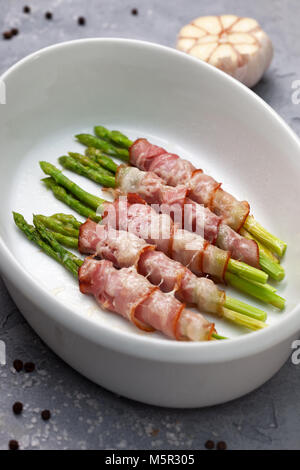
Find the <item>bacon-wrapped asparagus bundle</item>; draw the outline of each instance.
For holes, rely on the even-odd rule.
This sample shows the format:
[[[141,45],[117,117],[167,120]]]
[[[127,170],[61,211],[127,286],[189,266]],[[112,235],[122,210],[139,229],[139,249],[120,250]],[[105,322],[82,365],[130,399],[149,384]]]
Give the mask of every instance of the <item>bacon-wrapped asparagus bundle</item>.
[[[184,186],[176,186],[175,188],[164,184],[162,179],[152,172],[145,172],[133,167],[124,166],[120,166],[116,174],[116,186],[122,193],[126,194],[130,192],[138,194],[150,204],[158,204],[162,210],[171,213],[176,220],[176,213],[182,216],[183,222],[183,227],[202,235],[206,240],[222,249],[230,252],[232,258],[242,261],[256,268],[260,268],[258,246],[254,240],[248,240],[241,236],[227,225],[222,223],[222,219],[205,207],[195,202],[187,196],[188,189]]]
[[[146,277],[152,284],[157,286],[165,293],[173,292],[178,299],[183,302],[196,305],[199,311],[208,312],[227,319],[243,326],[253,329],[265,328],[266,324],[235,311],[229,310],[225,306],[231,303],[227,301],[225,292],[221,290],[208,278],[200,278],[194,275],[188,268],[169,258],[163,253],[155,250],[155,246],[148,244],[142,239],[130,232],[116,230],[105,225],[100,225],[89,219],[80,226],[78,242],[79,251],[84,254],[95,254],[101,258],[111,261],[115,267],[120,268],[135,266],[138,273]]]
[[[186,309],[184,305],[171,294],[165,294],[152,284],[143,276],[137,273],[134,267],[129,268],[115,269],[112,262],[105,260],[98,260],[87,258],[79,270],[79,284],[81,292],[87,294],[92,294],[100,305],[102,307],[121,315],[141,329],[150,332],[156,330],[171,338],[178,340],[203,341],[211,339],[212,334],[215,330],[214,324],[209,322],[201,315]]]
[[[222,250],[206,241],[203,237],[198,234],[179,229],[168,214],[158,214],[140,198],[139,198],[136,205],[137,206],[131,226],[134,226],[138,223],[141,218],[145,217],[143,223],[144,224],[143,233],[137,236],[144,236],[151,243],[156,244],[159,250],[164,252],[171,256],[183,257],[178,261],[183,262],[184,257],[186,263],[192,263],[191,269],[198,275],[208,274],[214,277],[220,281],[225,281],[224,277],[227,270],[241,275],[245,278],[260,282],[266,282],[268,276],[262,271],[230,258],[230,252]],[[50,164],[42,161],[41,165],[44,171],[65,182],[70,189],[75,185],[69,180],[58,170]],[[125,215],[122,219],[123,226],[127,224],[127,211]],[[151,232],[156,232],[159,238],[155,237],[151,238]],[[118,205],[112,209],[118,213]],[[107,204],[101,200],[102,208]],[[180,247],[179,240],[184,241]],[[125,208],[124,204],[120,214]],[[181,254],[175,255],[176,251]],[[129,230],[136,230],[134,227]],[[162,228],[162,233],[159,233]]]
[[[134,267],[117,270],[110,261],[87,258],[84,262],[67,251],[59,244],[48,230],[41,226],[37,230],[28,224],[20,214],[14,213],[14,219],[16,224],[29,239],[40,246],[43,251],[69,269],[74,276],[78,276],[81,293],[93,295],[100,306],[122,316],[141,329],[148,332],[157,330],[172,339],[190,341],[203,341],[210,340],[215,333],[214,324],[208,321],[201,315],[186,309],[184,305],[171,294],[165,294],[152,284],[143,276],[137,273]]]
[[[220,248],[231,252],[231,257],[257,268],[261,268],[274,279],[278,281],[284,277],[284,271],[274,256],[266,256],[265,251],[261,245],[259,250],[257,241],[248,236],[242,236],[221,221],[223,220],[211,211],[187,197],[188,189],[184,186],[171,187],[165,184],[162,179],[152,172],[145,172],[137,168],[124,165],[118,166],[108,157],[103,155],[96,149],[88,148],[85,156],[74,152],[69,152],[69,156],[60,157],[59,160],[62,166],[105,186],[116,186],[118,192],[124,193],[133,192],[139,194],[148,204],[153,204],[156,210],[168,212],[176,222],[181,223],[185,229],[198,233],[211,243],[215,244]],[[116,173],[116,177],[113,181],[111,173]],[[109,181],[106,175],[110,174]]]
[[[167,235],[167,240],[164,238],[157,240],[154,232],[154,237],[151,238],[153,244],[157,244],[156,239],[162,249],[167,249],[168,245],[172,246],[172,250],[178,241],[177,248],[182,249],[179,245],[180,240],[186,236],[187,250],[186,263],[188,263],[188,252],[193,247],[195,255],[191,261],[193,266],[199,271],[201,266],[205,266],[205,270],[210,257],[212,260],[211,267],[214,272],[219,269],[223,262],[223,269],[227,267],[225,275],[225,279],[227,283],[232,285],[236,288],[265,302],[269,303],[282,309],[285,303],[283,299],[274,293],[274,289],[269,286],[250,282],[235,275],[234,271],[242,275],[256,276],[256,272],[261,275],[261,271],[249,266],[234,260],[228,260],[228,255],[221,250],[202,239],[197,234],[184,231],[180,238],[180,231],[176,229],[176,241],[174,244],[174,230],[170,232],[170,228],[175,227],[171,219],[164,214],[158,214],[148,206],[153,212],[154,219],[159,217],[159,223],[155,228],[162,232],[156,236],[165,235],[160,229],[166,229],[169,225],[169,231]],[[40,162],[41,169],[52,178],[43,180],[46,184],[53,192],[56,197],[83,215],[86,213],[82,209],[82,205],[87,205],[95,211],[102,207],[106,204],[104,200],[85,191],[69,179],[59,170],[51,164],[47,162]],[[211,256],[212,250],[218,250],[221,256],[216,256],[213,261]],[[96,213],[94,212],[91,218],[97,219]],[[149,228],[149,218],[145,220]],[[201,256],[206,250],[205,259]],[[134,204],[141,207],[145,204]],[[165,227],[162,226],[165,221]],[[177,256],[183,256],[182,253]],[[140,217],[135,220],[139,221]],[[196,245],[198,242],[198,250]],[[134,228],[134,222],[132,226]]]
[[[163,148],[153,145],[145,139],[139,139],[133,142],[121,133],[117,131],[110,131],[102,126],[95,126],[95,132],[98,138],[88,134],[80,134],[76,136],[79,141],[85,145],[97,148],[108,154],[125,160],[143,170],[152,170],[168,184],[172,186],[183,184],[187,186],[190,192],[190,197],[199,203],[211,208],[216,214],[222,217],[223,221],[237,231],[243,227],[250,232],[258,239],[274,251],[277,255],[282,256],[286,248],[286,243],[266,231],[249,213],[250,207],[246,201],[238,201],[230,194],[222,190],[220,184],[187,161],[174,154],[170,154]],[[123,148],[116,148],[103,138],[111,141]]]

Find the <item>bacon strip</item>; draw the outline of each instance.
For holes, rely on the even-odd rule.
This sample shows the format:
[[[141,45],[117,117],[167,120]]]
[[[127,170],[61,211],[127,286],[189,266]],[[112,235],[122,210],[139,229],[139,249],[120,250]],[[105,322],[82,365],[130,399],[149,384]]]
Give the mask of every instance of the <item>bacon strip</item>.
[[[230,251],[232,258],[242,261],[256,268],[260,268],[258,247],[256,241],[246,239],[222,222],[222,218],[218,216],[202,204],[210,205],[211,194],[220,186],[208,176],[203,174],[200,170],[195,170],[192,174],[196,174],[198,179],[202,177],[202,182],[197,184],[202,187],[202,191],[203,199],[200,204],[187,197],[188,190],[186,186],[178,186],[174,187],[166,185],[162,179],[151,171],[145,172],[137,168],[121,165],[118,169],[116,176],[116,181],[117,191],[122,194],[136,193],[144,199],[147,203],[152,205],[158,211],[170,215],[175,223],[182,224],[185,229],[199,234],[212,244],[216,244],[223,250]]]
[[[220,315],[222,315],[225,293],[221,290],[210,280],[204,277],[200,278],[196,276],[187,268],[178,262],[170,259],[163,253],[155,250],[155,246],[147,244],[144,240],[129,232],[122,231],[118,231],[105,225],[99,225],[89,219],[80,227],[79,243],[80,251],[85,254],[95,254],[100,257],[110,261],[118,268],[135,266],[140,274],[146,277],[154,285],[159,286],[164,293],[174,292],[176,297],[183,302],[196,305],[200,310]]]
[[[230,255],[229,252],[221,250],[215,246],[207,243],[200,235],[183,230],[177,227],[168,214],[158,214],[153,208],[148,205],[139,203],[131,203],[131,199],[139,201],[139,196],[129,194],[127,198],[119,198],[113,203],[104,203],[104,215],[102,223],[119,230],[124,230],[133,233],[144,240],[148,243],[156,245],[157,249],[168,255],[174,259],[189,267],[191,271],[198,275],[209,274],[219,280],[224,282],[224,275]]]
[[[112,262],[105,260],[97,260],[87,257],[79,271],[79,285],[82,293],[93,295],[101,307],[105,308],[122,316],[144,331],[152,331],[157,330],[169,337],[175,339],[196,341],[209,340],[214,330],[214,324],[209,322],[201,315],[185,309],[183,305],[172,295],[163,293],[137,272],[135,268],[123,268],[119,270],[114,268]]]
[[[195,201],[208,207],[218,215],[222,217],[223,222],[228,225],[237,232],[240,230],[249,214],[250,208],[248,202],[236,200],[233,196],[221,189],[221,184],[216,182],[213,178],[196,169],[191,163],[174,154],[170,154],[161,147],[153,145],[145,139],[139,139],[134,142],[129,151],[131,164],[143,170],[152,171],[161,178],[168,184],[172,186],[183,184],[189,189],[189,196]]]

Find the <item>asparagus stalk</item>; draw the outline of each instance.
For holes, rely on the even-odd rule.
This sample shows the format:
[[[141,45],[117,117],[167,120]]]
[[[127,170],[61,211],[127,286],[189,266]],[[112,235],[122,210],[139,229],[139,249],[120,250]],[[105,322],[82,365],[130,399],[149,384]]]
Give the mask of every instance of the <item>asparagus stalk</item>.
[[[35,219],[40,225],[44,225],[46,228],[51,230],[54,237],[59,243],[65,246],[70,248],[77,249],[78,247],[78,235],[79,231],[77,229],[77,236],[74,232],[73,235],[69,235],[69,230],[67,226],[63,227],[58,221],[51,217],[47,217],[42,215],[35,215]],[[72,230],[76,231],[75,229]]]
[[[276,254],[279,256],[283,256],[285,252],[287,247],[286,243],[270,233],[260,224],[255,220],[253,216],[248,216],[244,224],[244,228],[253,235],[260,241],[269,248]]]
[[[270,276],[270,277],[277,281],[281,281],[284,278],[285,274],[284,268],[279,264],[279,261],[268,248],[267,248],[258,240],[247,231],[243,227],[241,230],[241,235],[242,235],[249,239],[255,240],[258,245],[259,249],[260,264],[266,273],[267,272]]]
[[[102,167],[108,170],[113,173],[115,173],[118,167],[118,166],[112,159],[105,155],[99,150],[95,148],[91,147],[88,147],[85,151],[85,155],[96,162]]]
[[[127,149],[116,148],[110,143],[92,135],[88,134],[79,134],[75,136],[79,142],[88,147],[93,147],[102,151],[108,155],[119,158],[125,161],[129,161],[129,153]]]
[[[60,213],[56,213],[51,216],[51,218],[60,222],[64,225],[62,226],[70,226],[78,230],[80,227],[82,223],[76,219],[73,215],[69,214]]]
[[[118,146],[127,149],[134,143],[130,139],[119,131],[114,131],[116,130],[110,131],[102,126],[95,126],[94,129],[94,133],[100,138],[104,140],[111,141]]]
[[[252,281],[264,284],[266,283],[268,279],[268,275],[264,271],[260,270],[248,265],[245,263],[230,258],[229,263],[228,261],[227,271],[237,275],[250,281]]]
[[[103,174],[105,174],[109,176],[113,176],[113,172],[107,169],[99,163],[94,159],[86,155],[83,155],[79,153],[73,152],[68,152],[69,157],[73,158],[75,160],[83,165],[93,169],[94,170],[99,171]]]
[[[230,309],[228,310],[234,311],[247,316],[263,322],[266,320],[267,316],[266,312],[262,310],[237,299],[230,297],[226,294],[225,302],[224,303],[224,307]]]
[[[102,168],[98,169],[95,169],[91,167],[85,166],[82,163],[70,156],[63,156],[59,158],[60,164],[65,168],[70,170],[76,173],[86,177],[97,183],[102,185],[102,186],[114,188],[115,186],[115,180],[114,176],[104,173]]]
[[[250,329],[257,330],[264,328],[268,326],[266,323],[262,322],[233,311],[226,308],[224,308],[224,318],[242,326],[246,327]]]
[[[51,189],[55,197],[59,200],[65,203],[79,214],[86,218],[90,218],[96,222],[100,221],[101,217],[97,216],[96,212],[92,209],[84,204],[83,204],[77,199],[73,197],[73,195],[66,191],[65,188],[56,183],[54,179],[50,177],[51,178],[45,178],[42,180],[46,185],[48,189]]]
[[[43,215],[36,215],[36,217],[40,223],[46,226],[46,228],[51,229],[49,230],[54,230],[58,233],[71,237],[78,237],[78,229],[72,228],[74,227],[69,227],[69,225],[62,222],[58,220],[53,217],[47,217]]]
[[[58,169],[53,165],[45,161],[41,161],[40,164],[41,168],[44,172],[46,174],[52,177],[56,182],[58,184],[62,186],[66,189],[82,202],[88,206],[96,211],[99,206],[104,202],[104,200],[93,195],[87,192],[82,189],[75,183],[70,180]]]
[[[268,303],[282,310],[285,306],[285,299],[284,299],[263,285],[259,285],[251,283],[246,280],[235,275],[227,271],[225,274],[225,278],[226,282],[236,288],[242,291],[251,296],[255,297],[263,302]]]
[[[71,269],[75,264],[77,268],[84,262],[81,260],[72,253],[66,250],[57,240],[53,235],[39,220],[34,214],[33,216],[33,222],[41,237],[58,253],[61,259],[65,264],[68,268],[69,265]]]
[[[82,265],[82,261],[77,257],[77,263],[70,257],[70,253],[62,247],[60,252],[56,251],[52,246],[41,237],[39,232],[31,225],[29,225],[21,214],[13,212],[14,221],[18,227],[26,236],[29,240],[35,243],[47,254],[58,262],[63,265],[76,277],[78,276],[78,267],[80,262]],[[61,255],[64,251],[64,256]]]

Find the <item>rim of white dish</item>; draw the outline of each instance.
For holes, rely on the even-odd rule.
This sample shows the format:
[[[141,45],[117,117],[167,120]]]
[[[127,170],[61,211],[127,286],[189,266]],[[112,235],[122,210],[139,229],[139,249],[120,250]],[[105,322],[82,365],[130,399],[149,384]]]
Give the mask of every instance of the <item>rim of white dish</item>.
[[[31,301],[47,315],[77,334],[113,350],[136,357],[165,362],[188,363],[206,363],[223,362],[257,354],[278,344],[297,334],[300,329],[300,303],[283,319],[265,329],[228,340],[196,343],[169,341],[164,339],[135,335],[121,330],[117,331],[106,325],[96,325],[87,319],[74,314],[70,308],[59,302],[48,292],[44,290],[16,259],[0,235],[0,253],[2,261],[1,268],[3,276],[15,285],[24,296],[31,294]],[[97,43],[103,45],[112,43],[130,47],[150,49],[163,54],[177,56],[179,61],[186,61],[193,62],[196,67],[208,68],[211,74],[217,75],[230,86],[235,87],[237,92],[246,94],[252,100],[256,101],[257,105],[268,111],[273,120],[277,121],[284,130],[300,149],[300,144],[297,136],[278,114],[266,103],[251,90],[233,78],[216,68],[198,59],[171,48],[150,42],[130,39],[112,38],[88,38],[58,43],[39,50],[27,56],[8,69],[0,78],[6,80],[26,63],[51,51],[75,47],[79,44],[87,44]]]

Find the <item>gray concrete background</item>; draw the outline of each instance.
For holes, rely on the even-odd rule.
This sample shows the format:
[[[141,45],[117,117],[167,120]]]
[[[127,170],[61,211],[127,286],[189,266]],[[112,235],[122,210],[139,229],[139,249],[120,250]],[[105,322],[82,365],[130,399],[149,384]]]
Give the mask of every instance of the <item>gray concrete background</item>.
[[[202,449],[207,439],[225,440],[230,449],[300,449],[300,368],[288,361],[276,376],[258,390],[245,397],[227,404],[206,409],[182,410],[160,409],[140,404],[117,396],[91,383],[72,370],[44,345],[23,319],[0,278],[0,339],[7,344],[7,366],[0,366],[0,449],[6,449],[9,439],[16,438],[24,449]],[[270,70],[254,90],[277,111],[299,135],[300,129],[300,106],[292,103],[292,81],[300,78],[300,34],[299,30],[300,0],[211,0],[91,0],[83,2],[79,0],[9,0],[0,0],[0,32],[17,26],[21,33],[11,41],[0,40],[0,73],[31,52],[57,42],[86,37],[119,37],[136,38],[173,46],[180,27],[195,17],[208,14],[232,13],[257,18],[270,35],[275,47],[275,56]],[[37,371],[32,374],[14,373],[12,363],[16,357],[36,362]],[[15,417],[10,408],[16,400],[24,402],[25,409],[22,417]],[[41,421],[39,412],[48,407],[52,412],[52,419],[47,423]],[[77,26],[77,18],[80,14],[86,16],[87,24],[83,27]],[[51,22],[44,19],[44,11],[51,11],[55,16]],[[26,3],[32,8],[31,15],[25,15],[21,10]],[[130,15],[133,7],[139,8],[138,16]]]

